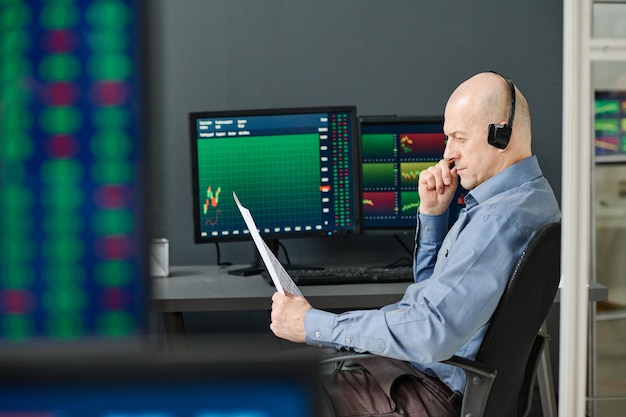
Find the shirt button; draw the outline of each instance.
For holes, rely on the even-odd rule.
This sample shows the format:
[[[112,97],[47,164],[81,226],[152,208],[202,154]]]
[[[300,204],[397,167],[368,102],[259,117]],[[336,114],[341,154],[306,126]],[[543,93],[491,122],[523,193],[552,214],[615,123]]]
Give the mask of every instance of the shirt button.
[[[346,343],[350,344],[351,342],[352,344],[352,339],[349,337],[346,338]]]
[[[316,331],[315,333],[315,337],[317,338],[321,337],[321,333],[320,331]]]

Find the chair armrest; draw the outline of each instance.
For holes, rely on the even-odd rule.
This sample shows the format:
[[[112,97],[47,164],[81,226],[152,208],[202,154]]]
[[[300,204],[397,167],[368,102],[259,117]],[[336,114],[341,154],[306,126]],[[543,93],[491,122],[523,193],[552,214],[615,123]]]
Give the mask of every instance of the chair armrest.
[[[320,362],[322,366],[322,374],[330,374],[334,370],[342,368],[345,362],[352,360],[376,356],[378,356],[370,353],[359,353],[343,351],[337,351],[333,350],[328,354],[323,356]]]
[[[497,372],[494,368],[487,366],[475,361],[462,357],[454,355],[450,358],[446,360],[440,361],[443,363],[455,366],[463,369],[466,373],[469,372],[474,376],[482,377],[488,379],[495,379]]]
[[[465,387],[463,399],[461,416],[466,417],[477,417],[482,416],[489,396],[490,391],[497,374],[497,370],[469,359],[457,356],[454,356],[449,359],[441,362],[443,363],[458,367],[464,371],[467,381]]]

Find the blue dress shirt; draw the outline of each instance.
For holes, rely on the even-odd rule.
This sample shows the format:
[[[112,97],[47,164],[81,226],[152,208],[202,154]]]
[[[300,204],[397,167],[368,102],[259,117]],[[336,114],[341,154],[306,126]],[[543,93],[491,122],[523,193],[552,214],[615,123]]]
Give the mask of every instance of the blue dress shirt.
[[[463,392],[466,377],[459,368],[439,363],[454,354],[471,359],[475,357],[488,325],[515,265],[532,234],[543,224],[560,220],[559,207],[550,185],[543,175],[534,155],[504,170],[466,194],[464,210],[448,232],[448,213],[436,216],[418,214],[414,260],[415,283],[410,285],[400,301],[377,310],[352,311],[338,314],[312,309],[305,315],[306,344],[371,353],[407,361],[421,371],[438,377],[454,391]]]

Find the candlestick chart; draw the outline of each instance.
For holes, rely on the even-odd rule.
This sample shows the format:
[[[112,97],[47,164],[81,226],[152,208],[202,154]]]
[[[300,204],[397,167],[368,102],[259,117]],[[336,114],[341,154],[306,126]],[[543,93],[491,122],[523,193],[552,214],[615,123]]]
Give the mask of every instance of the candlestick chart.
[[[232,199],[220,198],[221,192],[231,196],[234,190],[245,205],[254,213],[257,224],[261,229],[268,223],[266,219],[275,218],[277,207],[282,207],[281,215],[286,225],[297,218],[311,224],[319,223],[320,201],[320,175],[319,140],[317,134],[256,137],[254,141],[233,138],[198,141],[199,177],[200,189],[203,193],[202,200],[206,203],[202,206],[203,230],[210,234],[214,233],[214,228],[244,231],[245,225]]]
[[[366,230],[386,231],[393,232],[400,229],[411,230],[415,225],[417,212],[420,202],[417,186],[420,173],[442,160],[445,148],[445,137],[443,133],[443,120],[439,117],[389,117],[365,118],[361,125],[362,135],[362,165],[363,225]],[[453,211],[457,211],[455,199]]]

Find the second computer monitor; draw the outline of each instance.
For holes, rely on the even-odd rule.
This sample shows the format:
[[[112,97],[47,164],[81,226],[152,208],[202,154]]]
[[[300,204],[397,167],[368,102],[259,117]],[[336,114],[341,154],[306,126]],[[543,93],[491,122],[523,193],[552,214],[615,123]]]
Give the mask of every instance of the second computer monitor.
[[[445,146],[445,136],[443,132],[443,120],[442,116],[421,117],[370,116],[362,116],[361,121],[362,188],[363,210],[362,229],[364,233],[382,233],[405,234],[411,233],[415,230],[417,209],[420,202],[417,190],[417,180],[421,171],[435,164],[442,159]],[[450,225],[455,221],[463,204],[464,191],[460,187],[450,207],[449,219]]]

